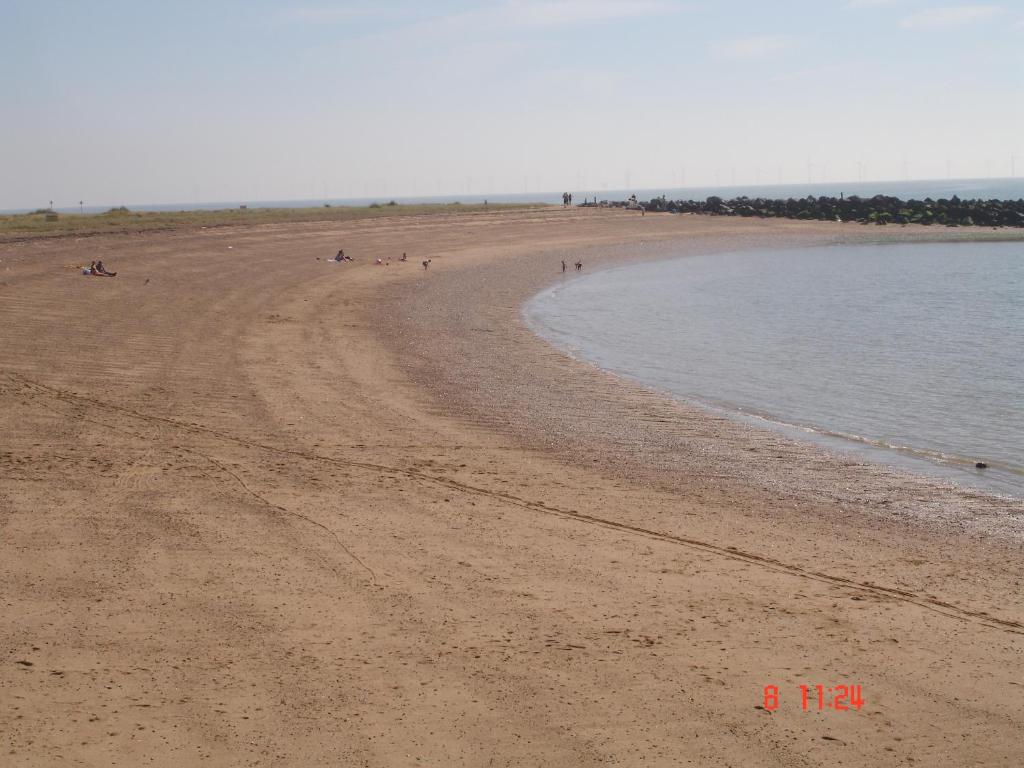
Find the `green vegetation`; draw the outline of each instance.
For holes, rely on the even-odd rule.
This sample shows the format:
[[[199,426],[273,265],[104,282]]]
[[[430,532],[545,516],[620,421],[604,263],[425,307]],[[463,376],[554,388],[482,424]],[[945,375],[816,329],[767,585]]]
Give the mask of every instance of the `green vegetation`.
[[[164,212],[133,212],[122,206],[100,214],[64,214],[56,220],[47,220],[48,211],[42,210],[24,214],[0,215],[0,240],[17,239],[22,236],[48,236],[87,235],[123,232],[127,233],[286,223],[341,222],[363,218],[482,213],[534,207],[539,204],[426,204],[404,205],[392,201],[386,204],[375,204],[365,207],[253,208]]]

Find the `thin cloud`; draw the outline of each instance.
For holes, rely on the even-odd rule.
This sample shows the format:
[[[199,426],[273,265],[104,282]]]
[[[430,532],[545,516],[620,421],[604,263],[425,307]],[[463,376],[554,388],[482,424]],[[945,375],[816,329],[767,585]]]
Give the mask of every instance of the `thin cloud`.
[[[496,3],[481,5],[469,10],[443,15],[422,14],[414,23],[441,26],[464,26],[468,24],[503,27],[543,27],[570,26],[588,23],[666,14],[680,10],[683,6],[673,0],[503,0]],[[280,14],[291,21],[322,23],[340,22],[369,17],[387,17],[397,21],[403,14],[379,4],[357,3],[342,5],[318,4],[302,5],[287,9]]]
[[[902,26],[909,29],[926,28],[949,28],[958,27],[992,18],[1001,12],[1002,8],[996,5],[962,5],[940,7],[924,10],[906,18],[901,22]]]
[[[635,17],[665,14],[678,9],[677,4],[660,0],[512,0],[501,7],[501,14],[511,23],[527,26],[562,26]]]
[[[280,12],[280,17],[289,20],[299,22],[326,23],[345,21],[372,16],[383,15],[379,9],[369,5],[307,5],[291,7]]]
[[[730,39],[720,42],[712,47],[712,52],[717,58],[733,60],[755,59],[764,57],[786,49],[792,45],[792,38],[781,36],[748,36]]]
[[[903,0],[848,0],[845,7],[854,9],[879,7],[891,5],[895,5]]]
[[[358,36],[355,40],[365,45],[389,45],[394,47],[431,45],[436,50],[448,45],[461,45],[468,39],[507,37],[510,31],[557,27],[566,27],[638,17],[645,17],[676,12],[688,6],[674,0],[502,0],[502,2],[480,5],[471,9],[452,13],[427,16]]]

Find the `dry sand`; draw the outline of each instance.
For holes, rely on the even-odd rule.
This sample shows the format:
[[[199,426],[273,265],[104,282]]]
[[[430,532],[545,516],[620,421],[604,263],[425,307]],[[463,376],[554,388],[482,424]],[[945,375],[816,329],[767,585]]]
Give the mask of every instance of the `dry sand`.
[[[558,275],[560,257],[582,255],[587,268],[634,259],[777,244],[936,236],[925,230],[546,209],[529,211],[0,243],[0,765],[680,766],[954,765],[1017,766],[1024,762],[1022,506],[839,457],[670,402],[567,358],[532,335],[518,319],[522,299]],[[861,685],[865,705],[857,712],[801,710],[799,685]],[[116,279],[83,278],[71,267],[99,257],[122,274]],[[778,710],[759,709],[769,683],[782,689]],[[357,258],[356,264],[327,264],[339,246]]]

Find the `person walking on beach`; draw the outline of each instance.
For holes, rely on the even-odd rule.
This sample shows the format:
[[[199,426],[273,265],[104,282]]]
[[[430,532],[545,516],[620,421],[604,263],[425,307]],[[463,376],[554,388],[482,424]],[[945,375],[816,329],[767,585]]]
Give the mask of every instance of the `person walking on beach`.
[[[567,267],[565,260],[561,260],[561,265],[562,273],[566,273]]]
[[[431,259],[427,259],[422,262],[422,263],[424,270],[428,269],[431,262]]]
[[[582,261],[578,260],[575,263],[575,267],[576,271],[581,271],[583,266]]]

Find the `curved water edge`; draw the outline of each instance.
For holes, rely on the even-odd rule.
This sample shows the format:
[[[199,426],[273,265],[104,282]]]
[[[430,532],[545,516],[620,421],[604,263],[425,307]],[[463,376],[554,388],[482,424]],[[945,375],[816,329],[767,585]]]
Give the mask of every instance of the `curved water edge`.
[[[570,355],[670,397],[845,454],[1007,496],[1024,498],[1024,247],[1017,241],[824,246],[740,251],[619,266],[582,276],[570,275],[531,298],[521,309],[527,327]]]

